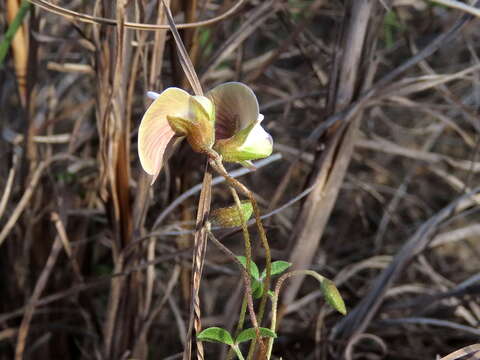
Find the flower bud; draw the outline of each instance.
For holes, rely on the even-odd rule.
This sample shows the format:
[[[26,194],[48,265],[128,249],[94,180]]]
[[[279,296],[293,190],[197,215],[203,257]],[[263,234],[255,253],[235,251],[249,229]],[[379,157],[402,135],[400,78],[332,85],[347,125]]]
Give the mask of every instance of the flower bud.
[[[240,218],[239,210],[236,204],[229,207],[220,208],[212,211],[211,216],[211,222],[213,226],[216,226],[226,228],[241,226],[245,222],[249,220],[253,212],[253,208],[251,202],[247,201],[241,201],[240,211],[242,215]]]

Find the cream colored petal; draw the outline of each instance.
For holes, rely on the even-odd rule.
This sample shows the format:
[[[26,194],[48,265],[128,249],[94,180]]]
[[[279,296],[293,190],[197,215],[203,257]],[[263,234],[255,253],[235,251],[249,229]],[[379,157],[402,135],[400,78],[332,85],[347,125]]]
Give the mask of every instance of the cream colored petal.
[[[210,99],[204,96],[193,96],[194,99],[203,107],[205,111],[209,116],[210,118],[213,116],[214,112],[214,106]]]
[[[216,124],[215,122],[216,132],[216,138],[221,140],[231,137],[238,131],[245,128],[253,122],[257,121],[259,114],[259,107],[257,99],[255,95],[251,89],[243,83],[235,82],[229,82],[218,86],[211,90],[207,95],[214,102],[215,106]]]
[[[153,175],[155,179],[158,175],[162,167],[165,152],[175,135],[174,131],[170,127],[167,120],[167,115],[187,118],[190,116],[189,109],[189,103],[190,95],[186,92],[178,88],[168,88],[162,92],[146,111],[141,121],[138,134],[138,151],[141,164],[143,168],[148,174]]]
[[[251,131],[248,136],[244,143],[237,149],[244,154],[250,154],[249,160],[264,158],[270,156],[273,150],[273,140],[270,134],[268,134],[260,124],[260,122],[258,122]]]

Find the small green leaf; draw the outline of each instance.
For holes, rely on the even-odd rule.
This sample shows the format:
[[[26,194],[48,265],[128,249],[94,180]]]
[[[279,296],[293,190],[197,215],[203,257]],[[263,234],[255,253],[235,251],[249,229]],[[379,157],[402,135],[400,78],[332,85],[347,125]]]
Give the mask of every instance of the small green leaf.
[[[263,293],[263,284],[261,281],[254,279],[253,278],[252,285],[252,294],[255,299],[258,299],[262,297]]]
[[[256,264],[252,261],[251,260],[250,269],[250,275],[255,279],[259,280],[259,270]],[[237,259],[241,262],[245,269],[246,269],[246,257],[242,256],[237,256]]]
[[[274,291],[270,290],[268,292],[269,296],[273,299],[275,296],[275,295]]]
[[[236,344],[248,341],[253,340],[256,336],[255,328],[249,328],[244,330],[237,336],[237,337],[235,341]],[[273,331],[267,328],[259,327],[261,337],[264,337],[275,338],[278,336]]]
[[[347,311],[343,300],[338,290],[335,285],[332,281],[324,278],[321,282],[321,290],[326,301],[330,305],[336,310],[342,314],[345,315]]]
[[[271,276],[277,275],[282,273],[292,265],[291,263],[284,261],[275,261],[271,263]],[[261,279],[265,278],[266,274],[266,270],[264,269],[262,272]]]
[[[197,339],[201,341],[214,342],[223,343],[228,345],[233,346],[234,343],[232,338],[229,332],[226,330],[222,328],[216,327],[211,327],[204,330],[199,334],[197,335]]]

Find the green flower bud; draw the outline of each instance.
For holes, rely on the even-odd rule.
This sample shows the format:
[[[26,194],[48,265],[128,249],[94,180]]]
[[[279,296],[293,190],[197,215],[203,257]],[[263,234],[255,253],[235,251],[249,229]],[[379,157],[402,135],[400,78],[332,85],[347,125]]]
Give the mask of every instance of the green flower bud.
[[[211,216],[211,222],[213,226],[215,226],[227,228],[241,226],[243,223],[248,221],[252,215],[253,209],[251,202],[247,201],[241,201],[241,208],[242,217],[240,217],[237,205],[236,204],[229,207],[220,208],[212,211]]]

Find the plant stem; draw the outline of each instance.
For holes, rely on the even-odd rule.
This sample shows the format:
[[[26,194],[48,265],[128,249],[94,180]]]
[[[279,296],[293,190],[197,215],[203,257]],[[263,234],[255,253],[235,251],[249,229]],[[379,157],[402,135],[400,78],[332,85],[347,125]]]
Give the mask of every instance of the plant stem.
[[[279,294],[284,281],[293,276],[300,275],[310,275],[314,277],[321,283],[325,278],[321,275],[311,270],[295,270],[290,272],[286,273],[279,278],[276,284],[272,301],[272,316],[271,325],[270,329],[274,332],[276,332],[276,324],[277,316],[278,300]],[[270,338],[268,341],[268,346],[267,355],[266,359],[270,359],[273,347],[274,338]]]
[[[246,293],[243,297],[243,298],[238,321],[237,326],[235,333],[235,338],[236,338],[243,328],[247,307],[247,295]],[[234,351],[231,347],[227,354],[226,360],[231,360],[233,356],[234,352]]]
[[[247,187],[237,180],[229,175],[222,163],[221,158],[218,154],[214,153],[210,155],[210,164],[217,172],[225,178],[227,182],[247,196],[252,204],[254,212],[256,223],[259,233],[262,245],[265,251],[266,275],[263,285],[263,292],[260,304],[258,320],[260,324],[262,322],[268,297],[268,290],[270,289],[271,275],[271,255],[268,242],[261,218],[260,210],[252,192]],[[251,344],[247,358],[249,360],[253,357],[256,343],[256,339],[254,339]]]
[[[239,360],[244,360],[244,358],[238,346],[239,345],[233,345],[231,348],[236,354]]]
[[[252,251],[251,250],[251,244],[250,237],[247,224],[244,218],[241,207],[241,203],[237,192],[234,187],[230,183],[229,187],[237,207],[239,218],[243,221],[241,226],[245,244],[245,250],[246,262],[245,267],[248,274],[249,274],[248,279],[247,290],[251,297],[252,292],[251,287],[251,277],[250,275]],[[261,338],[259,327],[259,324],[255,325],[252,320],[252,323],[254,326],[256,334],[256,337],[260,342]],[[252,302],[252,308],[253,306],[253,300]],[[265,354],[265,348],[264,351]]]
[[[256,336],[260,338],[260,332],[258,323],[254,309],[252,292],[251,289],[250,274],[243,265],[230,250],[221,243],[213,234],[209,229],[210,225],[208,222],[208,231],[207,233],[212,243],[228,256],[240,267],[243,277],[245,285],[245,289],[247,301],[247,306],[252,324],[256,332]],[[264,353],[266,353],[266,349],[263,349]]]

